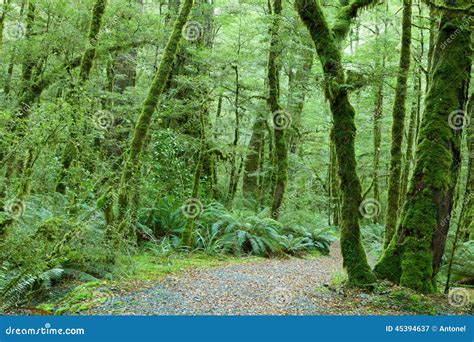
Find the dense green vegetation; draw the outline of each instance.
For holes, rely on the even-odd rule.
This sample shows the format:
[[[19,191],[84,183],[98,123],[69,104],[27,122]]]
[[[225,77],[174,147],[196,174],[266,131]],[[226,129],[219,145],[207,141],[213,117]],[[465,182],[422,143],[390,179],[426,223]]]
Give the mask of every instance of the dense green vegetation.
[[[423,294],[448,294],[450,287],[466,289],[474,284],[474,125],[471,121],[474,104],[471,78],[474,12],[471,0],[404,0],[390,1],[358,0],[83,0],[0,0],[0,311],[13,307],[34,306],[57,294],[56,290],[78,286],[67,295],[38,307],[60,313],[83,311],[104,302],[107,295],[96,295],[105,284],[123,279],[156,279],[182,269],[240,263],[268,258],[334,257],[329,250],[341,250],[344,274],[336,284],[377,294],[370,304],[398,301],[415,312],[438,313],[421,299]],[[400,286],[384,298],[388,286]]]

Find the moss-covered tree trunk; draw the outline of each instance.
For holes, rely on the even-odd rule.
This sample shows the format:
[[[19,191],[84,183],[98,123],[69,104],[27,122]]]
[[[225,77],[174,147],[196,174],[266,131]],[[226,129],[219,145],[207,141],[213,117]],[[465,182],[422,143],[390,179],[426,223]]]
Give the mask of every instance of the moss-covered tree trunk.
[[[92,11],[88,34],[88,41],[90,45],[86,50],[83,55],[81,60],[80,69],[80,77],[82,81],[86,81],[88,78],[94,62],[96,54],[96,47],[99,34],[101,28],[103,15],[104,15],[107,3],[107,0],[97,0],[94,5]]]
[[[243,181],[243,193],[246,198],[256,200],[258,196],[259,175],[261,150],[263,141],[265,134],[265,118],[259,111],[252,128],[252,134],[248,145],[244,168]]]
[[[203,112],[207,112],[207,106],[206,109],[201,108],[199,112],[200,124],[201,131],[200,144],[200,148],[199,152],[198,161],[195,167],[193,179],[193,186],[191,196],[192,199],[197,200],[199,193],[199,189],[201,174],[205,157],[207,153],[206,148],[207,143],[206,142],[205,125]],[[192,247],[193,243],[193,233],[194,221],[197,216],[192,215],[192,216],[188,218],[186,225],[185,225],[182,237],[182,245],[188,247]],[[197,214],[200,215],[199,211]]]
[[[232,67],[235,73],[235,87],[234,110],[235,115],[234,132],[234,137],[232,145],[233,149],[231,156],[231,169],[229,177],[229,182],[227,196],[227,201],[230,205],[234,198],[239,178],[238,174],[237,159],[237,150],[239,145],[241,124],[240,123],[240,112],[239,108],[240,104],[240,82],[239,69],[238,65],[233,65]]]
[[[343,264],[347,271],[349,284],[357,286],[372,284],[375,279],[369,267],[364,249],[362,245],[359,221],[360,216],[359,207],[362,201],[361,186],[356,170],[355,143],[356,128],[354,123],[355,111],[349,101],[345,75],[342,64],[342,59],[339,45],[335,35],[344,36],[343,32],[347,32],[350,21],[343,27],[339,21],[335,31],[329,28],[326,19],[318,2],[313,0],[295,0],[295,7],[310,33],[323,68],[326,82],[325,95],[329,102],[333,118],[334,143],[337,157],[340,182],[340,189],[342,193],[341,222],[341,247],[343,258]]]
[[[89,47],[86,49],[81,58],[79,75],[81,83],[86,82],[89,78],[92,67],[96,57],[96,47],[102,24],[102,20],[107,4],[107,0],[97,0],[95,3],[91,12],[91,17],[88,32],[88,41]],[[77,147],[78,143],[77,132],[75,131],[77,127],[72,127],[69,140],[64,148],[61,159],[62,167],[59,174],[55,192],[65,194],[67,185],[65,181],[68,171],[76,159],[78,155]],[[72,88],[67,96],[69,101],[73,102],[77,100],[74,90]],[[73,116],[73,120],[74,126],[77,119]]]
[[[5,19],[7,14],[9,10],[10,0],[5,0],[3,4],[2,10],[0,14],[0,48],[2,47],[3,41],[3,35]]]
[[[434,290],[434,279],[439,269],[443,253],[453,205],[453,196],[458,176],[460,159],[461,129],[459,122],[464,120],[460,111],[465,108],[472,59],[470,51],[471,33],[468,16],[458,11],[446,11],[442,16],[433,58],[432,71],[429,90],[425,102],[424,116],[422,120],[415,155],[415,166],[409,187],[406,202],[401,213],[400,222],[396,232],[375,269],[376,274],[381,278],[386,278],[419,291],[429,292]],[[453,4],[457,7],[468,4],[468,0],[457,1]],[[449,41],[448,47],[443,45]]]
[[[421,100],[421,69],[414,73],[413,98],[409,122],[407,140],[405,154],[405,161],[403,167],[400,189],[399,208],[403,207],[405,200],[407,190],[408,186],[408,180],[410,172],[413,162],[413,148],[415,144],[416,133],[417,127],[417,122],[420,114]]]
[[[330,178],[331,182],[330,187],[331,198],[330,196],[332,215],[332,223],[334,226],[338,226],[340,221],[340,187],[338,175],[337,157],[334,142],[333,136],[331,130],[330,139]]]
[[[373,156],[373,172],[372,176],[373,180],[373,192],[374,200],[378,202],[380,201],[380,185],[379,181],[381,148],[382,133],[381,122],[383,114],[384,92],[384,80],[382,75],[383,70],[381,74],[377,73],[377,77],[375,89],[375,99],[373,115],[373,147],[374,151]],[[376,70],[380,70],[380,67],[385,68],[385,59],[383,56],[381,64],[380,62],[376,63]],[[374,220],[376,221],[379,219],[375,216]]]
[[[181,8],[168,41],[161,58],[160,64],[153,80],[147,96],[143,105],[142,110],[137,122],[127,157],[123,167],[118,197],[118,222],[124,230],[127,225],[123,222],[129,207],[129,202],[130,192],[137,191],[135,187],[135,183],[140,167],[140,158],[151,122],[152,117],[157,105],[164,90],[169,77],[181,38],[183,28],[186,23],[193,5],[193,0],[185,0]]]
[[[286,139],[286,124],[281,125],[280,119],[284,121],[290,119],[286,117],[287,113],[283,112],[279,102],[280,89],[279,80],[279,65],[278,67],[279,50],[281,47],[279,33],[281,20],[282,4],[282,0],[274,0],[273,5],[273,14],[274,16],[271,29],[271,38],[268,65],[268,87],[269,89],[268,102],[274,127],[275,151],[274,162],[273,166],[275,174],[275,179],[273,191],[273,197],[271,211],[271,215],[273,219],[278,219],[281,205],[283,201],[288,179],[288,151]]]
[[[462,213],[461,218],[460,228],[463,234],[462,239],[463,241],[470,240],[474,240],[474,124],[473,120],[474,106],[474,92],[470,97],[467,108],[467,114],[470,118],[470,124],[467,129],[467,141],[468,163],[466,184],[465,188]]]
[[[388,245],[395,231],[399,212],[400,183],[402,162],[402,149],[404,133],[405,113],[408,75],[410,67],[411,55],[412,0],[403,0],[403,13],[402,28],[401,49],[398,74],[392,116],[392,128],[391,133],[392,137],[389,181],[387,197],[387,211],[385,223],[385,227],[384,248]]]
[[[290,153],[298,153],[299,142],[301,135],[301,118],[304,107],[306,94],[313,64],[314,56],[312,49],[312,42],[306,30],[302,35],[301,40],[301,45],[302,45],[297,57],[289,71],[288,92],[288,111],[291,115],[291,129],[287,137]],[[301,25],[297,25],[299,29]]]

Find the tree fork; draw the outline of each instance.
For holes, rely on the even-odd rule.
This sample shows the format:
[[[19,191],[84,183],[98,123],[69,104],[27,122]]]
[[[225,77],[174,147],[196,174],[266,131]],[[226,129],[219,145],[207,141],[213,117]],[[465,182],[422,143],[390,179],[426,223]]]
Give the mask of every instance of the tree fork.
[[[333,116],[333,132],[342,196],[341,219],[341,247],[343,258],[343,264],[347,271],[349,284],[355,286],[369,286],[374,283],[375,279],[368,264],[366,255],[362,244],[359,221],[360,217],[359,206],[362,200],[361,185],[357,173],[355,153],[355,141],[356,129],[354,121],[355,111],[349,100],[347,90],[344,86],[346,83],[339,43],[329,26],[318,2],[311,0],[295,0],[295,7],[304,23],[309,31],[322,65],[326,81],[325,95],[330,104],[331,111]]]

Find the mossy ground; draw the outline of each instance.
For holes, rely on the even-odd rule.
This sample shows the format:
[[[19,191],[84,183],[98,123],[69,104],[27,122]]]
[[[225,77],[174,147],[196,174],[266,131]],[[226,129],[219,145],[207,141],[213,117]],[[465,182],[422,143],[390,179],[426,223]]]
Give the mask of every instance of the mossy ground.
[[[330,303],[342,314],[399,315],[462,315],[471,314],[474,307],[474,289],[467,289],[471,295],[470,303],[464,303],[458,306],[450,304],[449,297],[441,293],[431,294],[422,294],[413,290],[393,284],[387,281],[378,282],[372,292],[365,292],[364,290],[347,287],[345,284],[347,278],[339,272],[335,272],[332,277],[330,283],[323,287],[319,287],[315,289],[315,293],[328,296]]]

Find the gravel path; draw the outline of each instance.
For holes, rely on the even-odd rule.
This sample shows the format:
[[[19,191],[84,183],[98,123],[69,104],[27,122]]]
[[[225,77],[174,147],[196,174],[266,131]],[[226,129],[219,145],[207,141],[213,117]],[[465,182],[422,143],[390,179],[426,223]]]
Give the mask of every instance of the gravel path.
[[[308,259],[273,259],[250,262],[245,264],[221,266],[208,269],[196,269],[184,271],[171,275],[164,279],[148,283],[139,283],[133,287],[141,290],[107,289],[113,293],[102,305],[80,313],[88,315],[374,315],[427,314],[427,312],[414,312],[406,311],[397,303],[382,307],[371,305],[372,300],[378,301],[370,294],[359,292],[347,292],[328,288],[332,275],[342,269],[342,258],[338,243],[333,243],[330,256],[312,257]],[[453,307],[443,309],[439,314],[454,314]]]
[[[337,314],[341,304],[332,291],[317,291],[316,288],[325,289],[323,285],[329,283],[332,274],[341,268],[342,260],[338,244],[332,247],[330,256],[305,259],[274,259],[259,261],[238,265],[232,265],[207,269],[196,269],[182,272],[166,278],[153,286],[134,293],[115,297],[89,314],[164,315],[280,315]],[[343,312],[347,314],[346,307]]]

